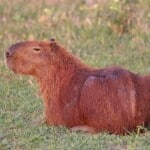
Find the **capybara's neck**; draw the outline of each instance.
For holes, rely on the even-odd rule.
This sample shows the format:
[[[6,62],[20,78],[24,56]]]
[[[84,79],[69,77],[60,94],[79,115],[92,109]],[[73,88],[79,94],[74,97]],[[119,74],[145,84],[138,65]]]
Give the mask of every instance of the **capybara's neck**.
[[[55,97],[55,95],[58,95],[59,89],[60,88],[68,86],[65,84],[68,84],[69,85],[72,80],[72,79],[79,78],[78,76],[81,76],[82,73],[92,71],[90,70],[94,70],[94,68],[92,68],[82,63],[80,59],[79,59],[75,56],[69,52],[62,48],[59,50],[59,54],[57,56],[56,60],[53,65],[51,63],[41,70],[36,77],[40,85],[42,94],[44,95],[46,99],[50,99],[49,95],[50,96]],[[51,93],[51,95],[49,94],[46,93]],[[83,79],[83,76],[82,77]]]

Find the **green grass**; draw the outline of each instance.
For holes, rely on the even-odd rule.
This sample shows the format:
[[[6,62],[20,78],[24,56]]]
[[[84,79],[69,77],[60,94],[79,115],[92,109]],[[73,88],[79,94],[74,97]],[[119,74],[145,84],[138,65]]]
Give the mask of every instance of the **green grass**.
[[[35,125],[35,122],[43,116],[43,106],[41,98],[38,93],[38,87],[31,77],[18,76],[9,71],[4,62],[4,55],[5,51],[10,45],[19,41],[38,39],[36,40],[47,40],[51,38],[55,38],[65,47],[81,58],[87,64],[97,67],[103,67],[113,65],[121,66],[130,70],[136,73],[145,74],[150,74],[150,15],[149,8],[150,4],[149,0],[137,1],[134,6],[135,7],[133,24],[129,31],[121,35],[108,25],[110,22],[116,24],[112,21],[116,17],[109,8],[116,2],[111,0],[107,3],[103,3],[103,5],[96,5],[92,7],[88,7],[83,1],[78,0],[74,2],[65,2],[61,4],[49,5],[45,1],[39,0],[38,2],[35,0],[28,1],[18,0],[9,1],[5,0],[0,2],[0,75],[0,149],[26,149],[28,150],[33,149],[66,150],[101,150],[125,149],[132,150],[146,150],[150,149],[150,133],[149,129],[144,129],[148,131],[144,134],[133,134],[126,136],[122,136],[110,135],[106,133],[102,133],[94,135],[79,133],[74,133],[63,127],[50,127],[43,124],[39,125]]]

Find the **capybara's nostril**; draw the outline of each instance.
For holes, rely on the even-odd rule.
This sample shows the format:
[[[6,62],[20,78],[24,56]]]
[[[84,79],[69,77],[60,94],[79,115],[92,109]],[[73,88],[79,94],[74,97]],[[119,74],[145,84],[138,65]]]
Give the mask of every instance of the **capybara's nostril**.
[[[11,55],[11,53],[7,51],[6,53],[6,57],[10,57]]]

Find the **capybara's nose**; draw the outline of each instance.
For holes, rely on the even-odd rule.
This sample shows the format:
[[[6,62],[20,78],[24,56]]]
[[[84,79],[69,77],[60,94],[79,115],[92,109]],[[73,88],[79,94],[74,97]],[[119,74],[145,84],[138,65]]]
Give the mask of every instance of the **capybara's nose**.
[[[7,58],[11,56],[12,55],[11,52],[7,51],[6,54],[6,56]]]

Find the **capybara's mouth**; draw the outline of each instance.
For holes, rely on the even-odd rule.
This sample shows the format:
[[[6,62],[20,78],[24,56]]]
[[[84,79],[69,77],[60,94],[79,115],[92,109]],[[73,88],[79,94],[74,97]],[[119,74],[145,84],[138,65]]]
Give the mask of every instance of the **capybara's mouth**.
[[[16,70],[13,62],[10,58],[6,58],[6,61],[5,59],[7,67],[13,71],[15,74],[16,72]]]

